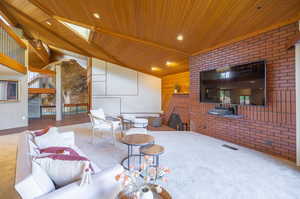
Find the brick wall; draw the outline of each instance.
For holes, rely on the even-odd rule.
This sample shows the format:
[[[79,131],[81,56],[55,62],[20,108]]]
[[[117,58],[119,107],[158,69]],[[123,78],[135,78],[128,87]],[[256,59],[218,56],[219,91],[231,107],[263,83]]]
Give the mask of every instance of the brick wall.
[[[190,114],[191,130],[252,148],[261,151],[280,156],[295,161],[296,155],[295,94],[295,53],[294,49],[286,50],[285,45],[298,31],[298,24],[294,23],[256,36],[251,38],[216,49],[190,58]],[[267,107],[251,106],[239,106],[239,114],[245,115],[243,119],[229,119],[208,115],[207,111],[215,106],[215,104],[199,103],[199,72],[229,65],[233,65],[256,61],[265,59],[267,63]]]

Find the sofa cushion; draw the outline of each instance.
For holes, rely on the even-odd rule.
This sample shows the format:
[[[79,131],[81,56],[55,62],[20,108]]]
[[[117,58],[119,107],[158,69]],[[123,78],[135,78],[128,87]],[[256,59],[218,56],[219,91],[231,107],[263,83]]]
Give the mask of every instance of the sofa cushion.
[[[75,181],[81,179],[83,172],[84,174],[84,170],[87,166],[91,167],[90,161],[85,157],[76,155],[76,156],[60,154],[52,154],[47,156],[37,157],[35,160],[47,173],[54,183],[59,187],[66,185]]]

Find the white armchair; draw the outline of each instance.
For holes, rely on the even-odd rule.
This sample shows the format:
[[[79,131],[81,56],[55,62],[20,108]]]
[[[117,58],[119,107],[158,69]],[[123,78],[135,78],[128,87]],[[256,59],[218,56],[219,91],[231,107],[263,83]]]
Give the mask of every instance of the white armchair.
[[[119,128],[120,131],[122,131],[122,123],[121,119],[116,117],[110,116],[106,116],[104,113],[103,109],[99,108],[101,109],[93,110],[91,110],[89,114],[92,126],[92,143],[94,143],[95,131],[96,130],[100,131],[101,132],[104,130],[108,130],[111,132],[113,139],[113,143],[116,144],[116,132]]]

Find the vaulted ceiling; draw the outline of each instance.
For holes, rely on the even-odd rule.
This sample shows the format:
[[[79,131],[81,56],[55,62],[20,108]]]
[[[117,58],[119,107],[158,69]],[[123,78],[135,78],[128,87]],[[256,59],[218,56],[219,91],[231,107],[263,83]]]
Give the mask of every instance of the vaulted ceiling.
[[[180,72],[188,70],[188,60],[189,56],[214,48],[227,43],[277,27],[300,20],[300,0],[71,0],[1,0],[0,7],[12,20],[21,25],[27,34],[42,40],[47,44],[88,56],[94,57],[158,76]],[[62,20],[86,27],[93,30],[88,42],[57,20]],[[184,36],[182,42],[176,39],[178,35]],[[93,17],[93,13],[100,14],[100,19]],[[167,66],[166,61],[173,62],[172,66]],[[160,70],[151,70],[152,66]]]

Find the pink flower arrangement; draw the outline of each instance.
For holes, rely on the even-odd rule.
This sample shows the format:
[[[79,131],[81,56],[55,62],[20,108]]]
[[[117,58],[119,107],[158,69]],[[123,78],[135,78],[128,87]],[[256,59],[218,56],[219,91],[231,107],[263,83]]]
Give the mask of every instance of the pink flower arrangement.
[[[144,162],[141,164],[140,169],[136,169],[132,166],[127,170],[121,173],[116,176],[115,177],[116,180],[122,183],[122,184],[125,189],[126,187],[129,192],[133,192],[138,190],[141,187],[150,183],[155,184],[157,184],[159,180],[160,180],[165,183],[169,182],[166,176],[166,175],[171,173],[171,171],[169,168],[163,167],[156,168],[151,166],[151,164],[153,161],[152,157],[146,156],[144,158]]]

